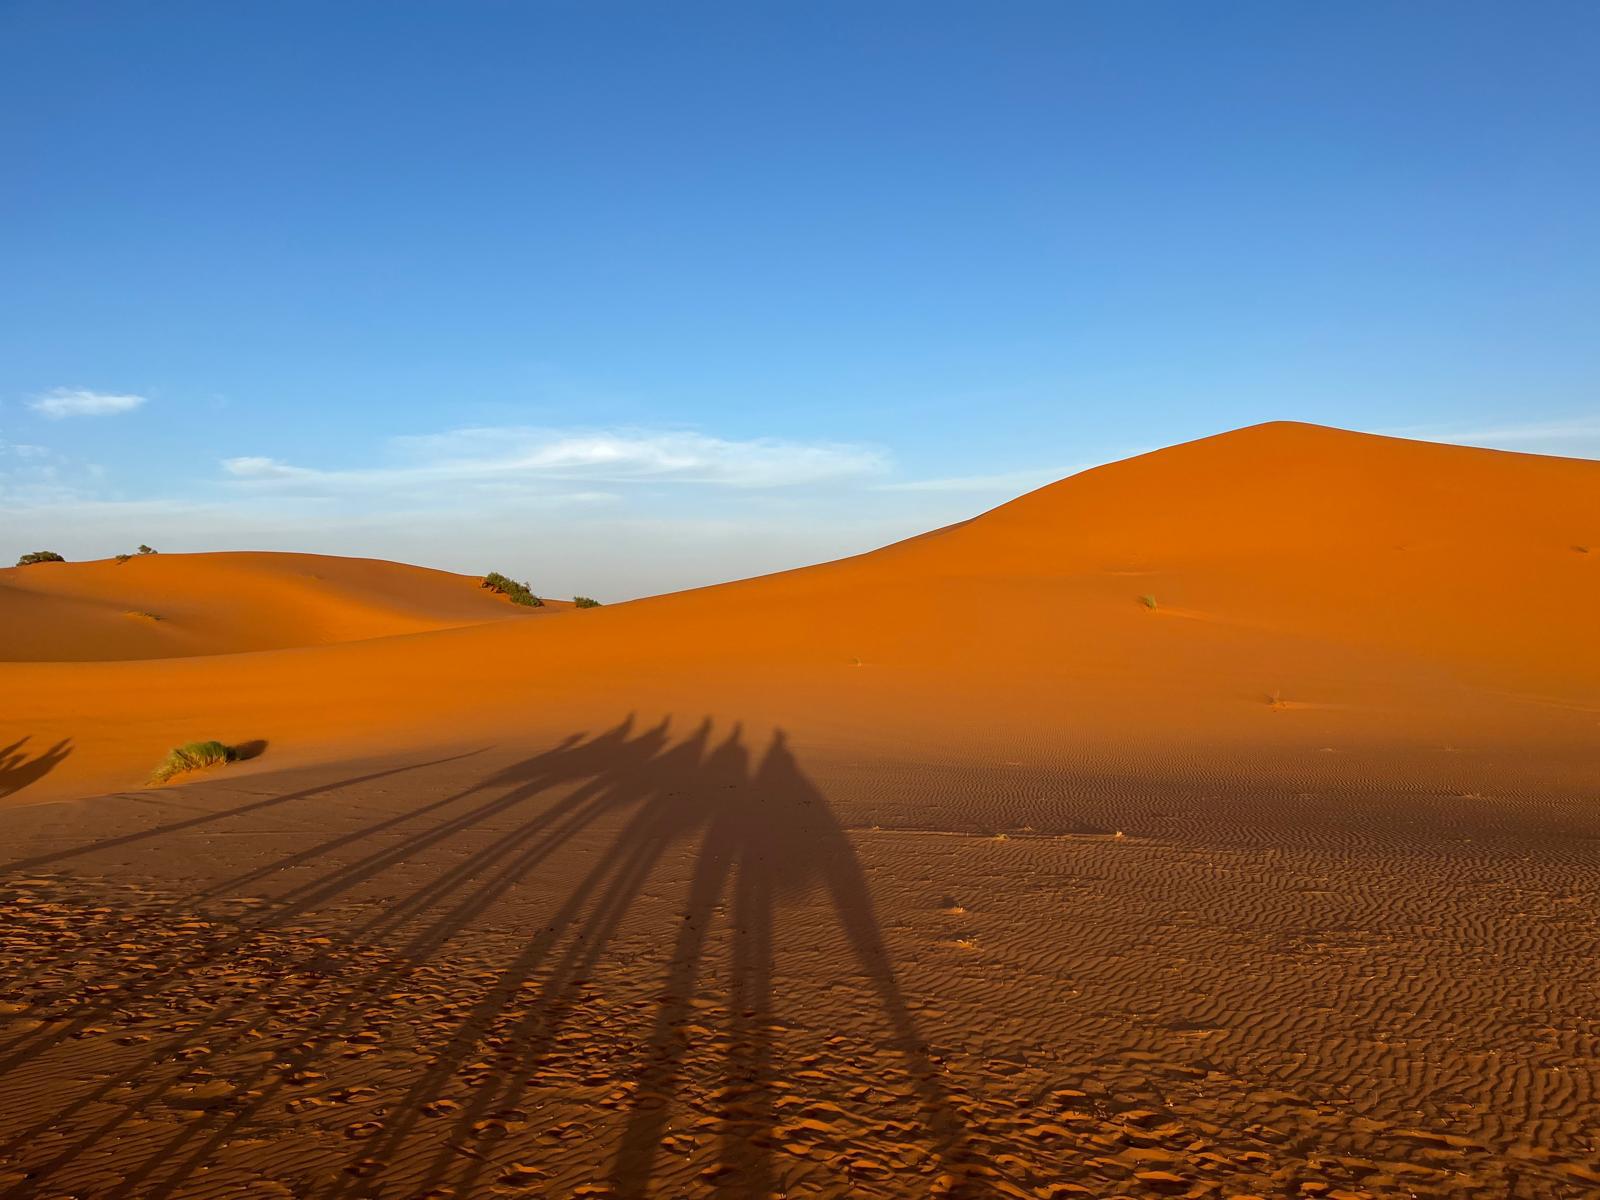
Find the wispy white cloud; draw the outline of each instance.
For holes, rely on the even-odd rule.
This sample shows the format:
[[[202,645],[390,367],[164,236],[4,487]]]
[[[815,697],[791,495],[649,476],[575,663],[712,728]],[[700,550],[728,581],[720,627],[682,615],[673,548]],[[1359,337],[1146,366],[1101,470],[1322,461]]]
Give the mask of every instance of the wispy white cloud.
[[[314,479],[323,474],[312,470],[293,467],[268,457],[256,456],[243,456],[222,460],[222,466],[227,473],[236,478],[250,480],[296,479],[304,478]]]
[[[768,439],[730,440],[694,432],[635,430],[568,431],[523,427],[478,427],[425,436],[394,439],[389,446],[395,465],[327,470],[303,467],[260,455],[223,459],[222,469],[235,480],[257,485],[292,485],[345,491],[434,485],[536,483],[553,480],[580,480],[611,484],[641,483],[717,485],[740,488],[779,488],[882,475],[889,467],[883,453],[860,445]]]
[[[1474,426],[1413,426],[1388,430],[1395,436],[1413,437],[1454,444],[1584,457],[1600,455],[1600,413],[1559,418]]]
[[[128,412],[145,404],[148,398],[135,394],[97,392],[85,389],[58,388],[31,399],[29,406],[33,411],[52,419],[82,416],[100,416]]]

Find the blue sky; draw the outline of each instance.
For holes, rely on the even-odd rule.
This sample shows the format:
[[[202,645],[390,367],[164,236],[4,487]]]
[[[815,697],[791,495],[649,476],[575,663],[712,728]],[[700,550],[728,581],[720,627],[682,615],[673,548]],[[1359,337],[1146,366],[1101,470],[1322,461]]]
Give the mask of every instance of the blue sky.
[[[1600,7],[1587,3],[653,3],[93,4],[7,0],[0,21],[0,554],[45,547],[88,558],[146,541],[166,549],[311,549],[527,575],[539,589],[619,598],[829,558],[955,520],[1091,463],[1261,420],[1287,418],[1554,453],[1600,454]]]

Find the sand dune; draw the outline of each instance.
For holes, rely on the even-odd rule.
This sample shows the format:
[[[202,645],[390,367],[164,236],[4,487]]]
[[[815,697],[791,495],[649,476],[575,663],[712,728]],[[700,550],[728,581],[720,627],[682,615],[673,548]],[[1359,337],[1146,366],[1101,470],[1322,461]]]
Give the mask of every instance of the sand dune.
[[[1282,423],[1244,429],[1087,471],[962,524],[841,562],[546,620],[487,620],[517,613],[462,578],[388,564],[226,555],[6,571],[14,645],[72,646],[122,659],[153,651],[169,625],[126,615],[134,608],[166,609],[189,654],[281,646],[237,657],[0,665],[10,705],[0,711],[0,743],[22,742],[23,756],[69,742],[58,767],[13,794],[18,801],[134,786],[168,745],[203,737],[270,742],[262,767],[347,757],[393,746],[478,744],[613,719],[619,708],[779,723],[811,743],[899,748],[978,746],[1013,757],[1017,750],[1222,753],[1245,746],[1253,756],[1373,747],[1569,752],[1589,745],[1600,723],[1600,642],[1584,629],[1600,587],[1600,464],[1444,446]],[[53,627],[28,621],[52,585],[73,601]],[[240,599],[232,571],[268,581]],[[16,605],[18,578],[34,590]]]
[[[384,637],[536,614],[543,610],[514,606],[480,587],[478,579],[383,561],[300,554],[214,553],[135,556],[121,563],[113,559],[0,569],[0,661],[99,661],[216,655]]]
[[[1600,595],[1600,464],[1482,451],[1275,423],[1089,470],[964,523],[845,561],[622,605],[527,620],[458,577],[376,562],[225,555],[9,572],[14,644],[74,648],[105,661],[8,661],[0,677],[0,1197],[464,1196],[963,1197],[1592,1197],[1600,1186],[1592,949],[1600,934],[1599,643],[1587,627]],[[267,743],[264,754],[163,789],[135,790],[169,745],[205,737]],[[163,606],[190,657],[138,657],[162,646],[122,622],[133,604]]]

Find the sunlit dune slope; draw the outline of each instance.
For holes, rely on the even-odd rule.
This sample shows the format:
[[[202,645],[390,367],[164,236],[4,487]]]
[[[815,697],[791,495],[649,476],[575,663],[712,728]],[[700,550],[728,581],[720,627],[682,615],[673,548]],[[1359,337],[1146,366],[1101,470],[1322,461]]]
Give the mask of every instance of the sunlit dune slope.
[[[153,554],[88,562],[46,563],[0,570],[0,661],[95,661],[223,654],[347,641],[439,629],[536,613],[483,590],[477,579],[385,561],[274,553]]]
[[[131,785],[165,745],[192,737],[267,738],[278,762],[572,733],[627,712],[692,720],[703,714],[784,726],[799,740],[898,756],[1095,757],[1128,771],[1172,770],[1185,763],[1390,749],[1437,755],[1464,753],[1527,759],[1588,754],[1600,729],[1600,642],[1589,627],[1600,596],[1600,463],[1436,445],[1281,423],[1243,429],[1095,469],[1037,491],[969,522],[836,563],[546,620],[500,622],[407,636],[218,659],[4,666],[7,700],[0,744],[26,736],[32,753],[70,737],[70,753],[24,796]]]

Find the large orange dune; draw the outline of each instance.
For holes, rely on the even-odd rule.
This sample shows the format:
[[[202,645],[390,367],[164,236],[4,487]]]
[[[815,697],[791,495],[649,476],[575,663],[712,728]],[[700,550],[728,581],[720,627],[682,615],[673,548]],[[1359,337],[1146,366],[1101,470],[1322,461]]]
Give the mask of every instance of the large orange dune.
[[[204,738],[268,743],[254,770],[378,754],[397,747],[461,747],[569,733],[634,711],[641,719],[714,717],[785,729],[802,745],[928,758],[950,753],[1105,760],[1122,768],[1203,758],[1334,770],[1353,753],[1469,755],[1533,772],[1580,768],[1600,735],[1600,642],[1589,627],[1600,595],[1600,463],[1425,443],[1276,422],[1188,443],[1080,473],[966,522],[848,560],[610,607],[526,621],[465,578],[384,563],[276,555],[175,556],[0,571],[0,649],[9,661],[0,666],[0,736],[15,803],[137,787],[169,745]]]

